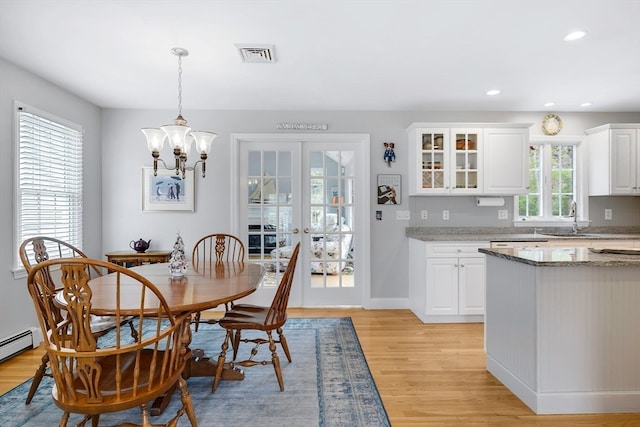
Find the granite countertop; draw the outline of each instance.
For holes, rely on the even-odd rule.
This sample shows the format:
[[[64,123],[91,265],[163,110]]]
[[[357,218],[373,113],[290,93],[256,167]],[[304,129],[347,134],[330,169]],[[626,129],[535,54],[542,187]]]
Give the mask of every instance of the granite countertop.
[[[575,239],[596,240],[640,240],[640,227],[604,227],[584,229],[574,236],[570,230],[560,229],[543,229],[539,232],[532,228],[508,227],[502,228],[480,227],[408,227],[405,232],[406,236],[412,238],[424,241],[477,241],[500,242],[544,242],[552,240],[571,240]],[[563,235],[546,235],[545,232]]]
[[[588,248],[551,248],[520,247],[516,248],[480,248],[478,251],[487,255],[527,264],[539,267],[564,267],[571,266],[600,267],[640,266],[640,249],[635,249],[624,248],[630,253],[637,251],[637,254],[625,254],[599,253]]]

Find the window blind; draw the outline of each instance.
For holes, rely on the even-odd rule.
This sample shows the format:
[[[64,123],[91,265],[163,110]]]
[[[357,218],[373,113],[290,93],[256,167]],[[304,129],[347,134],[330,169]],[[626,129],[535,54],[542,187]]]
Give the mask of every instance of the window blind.
[[[80,126],[69,124],[40,112],[33,112],[31,108],[18,107],[18,143],[19,147],[18,166],[18,181],[19,185],[17,211],[17,244],[28,238],[40,235],[45,235],[61,239],[81,249],[83,234],[83,147],[82,130]],[[18,268],[22,268],[21,262],[17,260]]]

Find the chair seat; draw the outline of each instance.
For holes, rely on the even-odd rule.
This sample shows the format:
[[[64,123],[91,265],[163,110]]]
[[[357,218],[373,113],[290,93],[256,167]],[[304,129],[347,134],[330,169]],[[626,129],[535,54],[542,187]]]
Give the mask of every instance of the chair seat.
[[[95,334],[100,334],[109,331],[117,326],[116,317],[114,316],[101,316],[91,315],[90,322],[91,327],[91,331]],[[121,322],[126,322],[132,319],[131,317],[124,317]]]
[[[252,306],[248,305],[243,305],[246,309],[236,309],[237,306],[226,312],[223,318],[219,320],[220,326],[226,329],[234,329],[232,330],[245,329],[272,330],[285,324],[287,318],[285,313],[283,317],[279,318],[277,322],[266,322],[268,316],[270,312],[269,307]]]
[[[156,369],[151,377],[148,370],[141,370],[139,375],[133,375],[136,368],[136,356],[139,354],[132,352],[120,355],[120,369],[117,368],[117,359],[116,355],[106,356],[99,361],[102,371],[99,383],[99,390],[103,397],[113,396],[117,393],[116,378],[116,372],[120,371],[121,378],[120,391],[124,394],[130,394],[134,389],[134,378],[136,379],[138,389],[147,387],[150,383],[156,385],[164,385],[164,382],[160,381],[160,376],[163,369]],[[150,366],[154,355],[153,349],[144,349],[139,353],[140,359],[139,370],[141,366]],[[81,377],[76,376],[74,380],[74,386],[77,393],[82,394],[86,394],[86,385]],[[163,352],[157,352],[156,357],[161,359]]]

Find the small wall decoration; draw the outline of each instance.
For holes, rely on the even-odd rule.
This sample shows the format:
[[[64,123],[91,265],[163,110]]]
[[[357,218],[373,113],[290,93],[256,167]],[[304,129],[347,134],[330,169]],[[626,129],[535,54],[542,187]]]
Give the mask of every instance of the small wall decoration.
[[[384,151],[384,160],[387,164],[388,167],[391,167],[391,162],[395,162],[396,158],[394,150],[394,146],[395,144],[391,142],[385,142],[384,145],[385,150]]]
[[[194,170],[186,171],[184,180],[180,175],[175,175],[175,170],[159,170],[156,177],[153,173],[153,168],[149,167],[142,167],[142,212],[155,211],[194,211]]]
[[[555,135],[559,133],[562,129],[563,123],[559,116],[555,114],[548,114],[543,118],[542,123],[542,130],[545,135]]]
[[[276,129],[293,130],[327,130],[329,125],[320,123],[321,124],[309,123],[279,123],[276,125]]]
[[[401,175],[397,175],[377,175],[377,192],[378,204],[401,204]]]

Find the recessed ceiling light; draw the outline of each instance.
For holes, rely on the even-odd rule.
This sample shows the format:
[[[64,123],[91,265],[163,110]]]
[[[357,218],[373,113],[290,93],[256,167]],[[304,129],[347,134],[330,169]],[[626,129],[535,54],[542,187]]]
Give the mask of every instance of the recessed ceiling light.
[[[544,104],[545,107],[549,107],[557,105],[554,103],[556,102],[548,102]]]
[[[499,94],[500,92],[500,90],[494,89],[486,92],[486,95],[490,96],[494,96]]]
[[[591,102],[585,102],[579,105],[582,107],[587,107],[593,105],[593,103]]]
[[[574,41],[582,38],[586,36],[586,32],[581,30],[579,31],[575,31],[570,33],[565,36],[563,40],[566,41]]]

